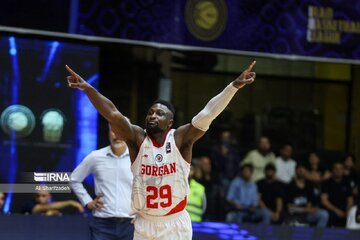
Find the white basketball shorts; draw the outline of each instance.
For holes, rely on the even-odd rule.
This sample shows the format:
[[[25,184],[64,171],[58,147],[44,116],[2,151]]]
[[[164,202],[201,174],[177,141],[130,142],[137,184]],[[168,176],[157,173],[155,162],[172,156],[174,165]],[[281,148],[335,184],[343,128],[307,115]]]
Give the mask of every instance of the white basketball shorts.
[[[160,217],[146,215],[142,214],[138,214],[134,222],[135,227],[134,240],[192,240],[192,226],[190,217],[187,211],[183,210],[184,211],[167,216],[158,216]]]

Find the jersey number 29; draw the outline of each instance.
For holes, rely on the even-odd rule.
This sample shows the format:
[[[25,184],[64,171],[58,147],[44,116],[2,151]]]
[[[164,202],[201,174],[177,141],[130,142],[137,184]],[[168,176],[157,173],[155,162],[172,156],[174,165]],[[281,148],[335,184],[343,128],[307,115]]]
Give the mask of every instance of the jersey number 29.
[[[160,187],[159,188],[154,186],[147,186],[146,191],[147,191],[146,204],[147,208],[150,208],[155,209],[159,208],[159,203],[161,208],[163,208],[168,207],[172,205],[172,199],[171,186],[169,185],[164,185]],[[159,199],[159,200],[156,199],[160,198]]]

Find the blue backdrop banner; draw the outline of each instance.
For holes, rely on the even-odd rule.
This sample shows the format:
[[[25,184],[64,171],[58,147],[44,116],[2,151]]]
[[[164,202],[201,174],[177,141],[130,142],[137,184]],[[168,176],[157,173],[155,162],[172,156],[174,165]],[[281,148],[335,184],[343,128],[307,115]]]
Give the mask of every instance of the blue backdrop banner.
[[[109,1],[94,0],[90,1],[80,1],[78,23],[76,32],[82,34],[132,40],[205,48],[233,53],[248,53],[252,55],[265,55],[274,54],[286,57],[315,58],[337,61],[342,59],[346,59],[352,62],[360,62],[360,1],[352,0],[243,0],[134,0]]]

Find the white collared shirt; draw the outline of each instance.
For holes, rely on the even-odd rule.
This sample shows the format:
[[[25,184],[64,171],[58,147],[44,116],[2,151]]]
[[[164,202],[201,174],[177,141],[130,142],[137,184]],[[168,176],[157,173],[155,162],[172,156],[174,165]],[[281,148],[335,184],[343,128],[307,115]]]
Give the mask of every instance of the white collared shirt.
[[[93,174],[95,186],[95,192],[96,196],[103,195],[104,207],[98,210],[93,210],[93,215],[97,217],[107,218],[108,217],[132,217],[134,213],[131,206],[131,197],[133,176],[131,172],[131,163],[128,149],[119,157],[113,153],[110,146],[91,152],[76,168],[72,173],[70,184],[72,189],[77,196],[82,205],[85,206],[93,200],[84,187],[82,183],[85,178],[90,174]]]
[[[291,159],[285,160],[281,157],[278,157],[276,160],[276,175],[279,180],[285,183],[290,183],[294,176],[295,176],[295,172],[296,164],[295,160]]]

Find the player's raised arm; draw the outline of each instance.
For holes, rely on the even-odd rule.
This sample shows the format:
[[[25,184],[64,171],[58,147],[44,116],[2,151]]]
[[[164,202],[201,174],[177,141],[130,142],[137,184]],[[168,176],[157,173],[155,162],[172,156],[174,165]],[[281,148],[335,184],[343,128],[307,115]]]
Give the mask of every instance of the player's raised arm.
[[[93,87],[82,78],[74,71],[70,67],[66,65],[66,68],[70,74],[67,78],[68,83],[69,87],[78,89],[83,91],[88,97],[94,106],[103,117],[109,122],[113,129],[116,134],[120,134],[125,141],[136,141],[135,126],[131,124],[127,118],[119,112],[115,105],[108,99],[100,93]]]
[[[242,72],[240,76],[238,77],[232,82],[221,92],[210,100],[204,108],[193,118],[191,123],[178,128],[177,133],[178,137],[177,138],[180,144],[179,145],[185,144],[190,142],[194,142],[200,138],[208,130],[211,123],[225,108],[229,103],[237,91],[241,88],[248,84],[254,82],[256,76],[255,72],[252,72],[252,69],[256,63],[256,61],[253,61],[246,70]]]

